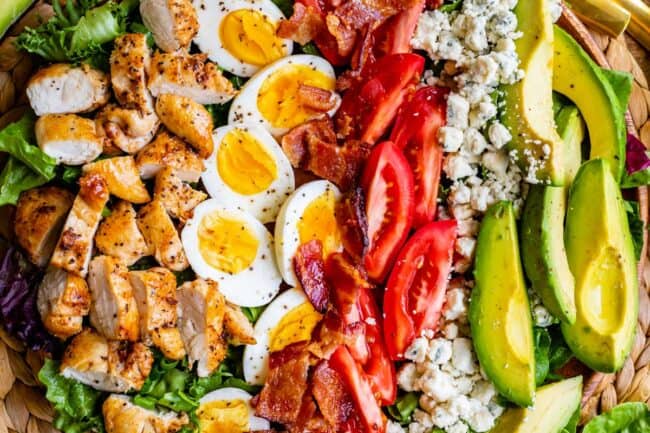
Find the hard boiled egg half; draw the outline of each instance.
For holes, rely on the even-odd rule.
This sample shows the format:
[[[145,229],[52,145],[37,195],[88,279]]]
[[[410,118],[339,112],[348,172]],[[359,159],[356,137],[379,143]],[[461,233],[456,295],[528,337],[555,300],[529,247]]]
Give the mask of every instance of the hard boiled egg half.
[[[245,391],[238,388],[229,387],[216,390],[207,394],[200,399],[196,414],[199,421],[200,429],[201,433],[240,433],[253,431],[270,430],[270,424],[268,420],[255,416],[250,403],[252,396]]]
[[[292,40],[279,38],[276,34],[279,23],[285,17],[278,7],[270,0],[193,0],[193,4],[198,16],[199,24],[199,30],[194,41],[202,52],[206,53],[211,60],[217,63],[224,69],[238,76],[249,77],[261,68],[283,57],[290,55],[293,48]]]
[[[181,238],[190,265],[198,276],[218,282],[220,290],[229,302],[242,306],[260,306],[269,303],[277,294],[282,280],[274,260],[274,249],[272,236],[263,224],[251,215],[233,207],[225,206],[215,199],[209,199],[195,207],[193,217],[187,222],[182,231]]]
[[[248,212],[263,223],[268,223],[274,221],[282,204],[295,188],[294,172],[288,159],[279,145],[268,131],[257,125],[235,124],[216,129],[213,137],[215,145],[213,153],[205,163],[206,169],[202,175],[202,181],[209,194],[220,202]]]
[[[295,288],[299,283],[294,270],[293,260],[299,246],[314,239],[321,240],[324,258],[331,253],[342,250],[341,236],[335,216],[335,207],[341,196],[339,189],[331,182],[324,180],[319,180],[306,183],[299,188],[286,200],[281,209],[275,225],[276,255],[279,269],[286,283]]]
[[[256,323],[254,329],[255,345],[247,345],[244,351],[243,362],[244,379],[251,384],[263,385],[269,369],[269,357],[271,352],[279,351],[292,344],[310,340],[313,329],[320,322],[322,315],[316,311],[302,290],[298,288],[292,288],[279,295],[263,312]]]
[[[326,60],[320,57],[311,55],[294,55],[279,60],[269,65],[254,75],[242,88],[239,94],[233,101],[229,114],[229,123],[248,123],[259,124],[268,130],[276,137],[283,135],[292,128],[323,114],[310,106],[309,102],[300,97],[299,91],[304,85],[329,91],[334,99],[334,108],[327,113],[333,115],[340,104],[340,96],[334,92],[336,80],[334,69]]]

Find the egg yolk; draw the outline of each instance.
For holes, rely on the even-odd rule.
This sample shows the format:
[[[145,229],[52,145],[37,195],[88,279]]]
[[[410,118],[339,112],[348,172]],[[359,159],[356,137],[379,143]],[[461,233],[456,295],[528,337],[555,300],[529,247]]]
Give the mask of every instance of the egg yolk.
[[[204,260],[212,267],[226,273],[236,274],[249,267],[256,258],[259,241],[252,231],[244,221],[229,218],[217,212],[202,217],[198,230],[199,251]]]
[[[220,41],[224,48],[234,57],[244,63],[260,66],[268,64],[284,56],[285,52],[282,41],[276,34],[278,24],[271,22],[267,16],[255,10],[247,9],[241,9],[229,13],[222,20],[219,31]]]
[[[240,433],[250,431],[249,422],[249,411],[246,402],[242,400],[230,400],[228,401],[214,401],[202,404],[197,411],[197,416],[200,422],[200,431],[206,433]]]
[[[222,180],[234,191],[240,194],[247,195],[257,194],[267,189],[277,177],[277,167],[273,157],[254,136],[244,129],[236,128],[227,133],[221,143],[217,155],[217,169]]]
[[[291,64],[278,70],[269,75],[262,84],[257,99],[257,106],[262,115],[273,127],[282,128],[292,128],[309,120],[322,113],[302,104],[298,96],[299,85],[304,85],[333,91],[335,87],[335,79],[314,68],[307,65]]]
[[[336,200],[334,194],[331,190],[327,191],[309,204],[305,209],[297,225],[301,244],[317,239],[321,241],[323,248],[323,254],[325,258],[330,254],[339,250],[341,243],[341,236],[335,216],[335,210]]]
[[[315,310],[311,303],[307,302],[294,308],[284,315],[278,323],[269,333],[269,348],[271,352],[282,350],[287,346],[294,343],[310,340],[312,332],[316,325],[320,322],[322,315]]]

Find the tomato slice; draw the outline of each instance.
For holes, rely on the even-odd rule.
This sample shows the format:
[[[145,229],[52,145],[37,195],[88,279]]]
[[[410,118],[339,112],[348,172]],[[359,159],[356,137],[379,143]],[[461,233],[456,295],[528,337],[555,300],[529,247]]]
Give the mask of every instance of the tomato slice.
[[[414,54],[406,53],[388,55],[381,58],[367,67],[359,84],[346,92],[336,116],[336,124],[339,132],[349,139],[358,139],[371,145],[375,144],[387,130],[392,122],[399,107],[418,82],[424,67],[424,57]]]
[[[349,58],[339,55],[337,42],[335,37],[327,31],[321,31],[316,36],[313,42],[314,42],[323,56],[334,66],[343,66],[348,62]],[[327,10],[327,6],[318,0],[296,0],[296,3],[300,3],[307,7],[312,7],[316,11],[317,11],[324,21],[326,18]]]
[[[367,216],[369,245],[363,260],[368,276],[372,279],[379,282],[384,280],[400,248],[405,241],[412,224],[414,208],[414,183],[412,171],[405,157],[399,148],[391,142],[387,141],[376,146],[371,153],[362,176],[361,185],[366,194],[366,212]]]
[[[409,53],[411,50],[410,43],[417,26],[418,19],[424,8],[425,4],[425,0],[419,0],[417,3],[394,16],[390,18],[378,27],[373,33],[375,44],[374,49],[375,57],[379,57],[383,55],[402,53]]]
[[[415,211],[413,225],[418,228],[434,220],[437,208],[438,189],[441,171],[443,152],[438,140],[438,131],[446,122],[446,100],[449,90],[445,88],[428,86],[418,89],[411,99],[403,104],[398,113],[390,138],[404,153],[414,173]]]
[[[385,431],[385,420],[380,407],[375,398],[371,387],[359,365],[355,361],[346,346],[341,345],[333,353],[329,361],[331,367],[339,373],[352,397],[358,410],[361,423],[367,433],[381,433]]]
[[[425,330],[437,330],[452,263],[452,258],[457,230],[456,220],[446,220],[429,223],[417,231],[406,244],[400,253],[388,280],[384,297],[384,335],[388,352],[393,360],[402,360],[405,351],[415,338]]]

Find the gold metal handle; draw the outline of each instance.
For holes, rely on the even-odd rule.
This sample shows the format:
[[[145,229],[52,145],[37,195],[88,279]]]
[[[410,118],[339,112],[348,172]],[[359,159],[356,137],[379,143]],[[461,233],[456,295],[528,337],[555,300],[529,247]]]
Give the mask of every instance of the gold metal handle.
[[[617,37],[625,31],[631,19],[631,13],[620,5],[610,0],[566,0],[565,2],[580,19],[587,24],[604,32],[613,37]]]
[[[619,5],[628,10],[631,14],[631,19],[628,30],[631,35],[648,50],[650,50],[650,7],[642,0],[615,0]]]

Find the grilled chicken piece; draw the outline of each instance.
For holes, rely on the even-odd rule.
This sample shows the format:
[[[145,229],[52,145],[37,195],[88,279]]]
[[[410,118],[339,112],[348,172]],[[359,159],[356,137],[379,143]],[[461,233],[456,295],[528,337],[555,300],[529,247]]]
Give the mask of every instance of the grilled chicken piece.
[[[95,244],[99,251],[103,254],[114,257],[129,266],[133,264],[143,257],[151,254],[151,251],[146,242],[137,225],[136,218],[136,213],[131,204],[125,201],[119,201],[112,209],[111,214],[104,219],[98,229],[95,239]]]
[[[45,266],[50,259],[68,212],[72,206],[74,195],[68,191],[54,186],[46,186],[39,188],[31,189],[22,193],[17,203],[14,222],[14,228],[17,242],[25,251],[30,261],[40,267]]]
[[[136,156],[136,163],[140,172],[140,176],[144,179],[149,179],[154,177],[164,167],[171,167],[179,178],[187,182],[198,182],[204,169],[203,161],[179,138],[168,133],[164,130],[158,134],[155,140],[139,152]]]
[[[174,173],[174,169],[170,167],[165,167],[157,174],[154,189],[154,199],[159,200],[170,215],[184,223],[192,217],[194,208],[208,197],[206,193],[196,190],[189,185],[185,183]]]
[[[175,94],[188,97],[203,105],[210,104],[222,104],[232,99],[236,92],[231,82],[222,74],[214,63],[207,62],[207,54],[198,54],[190,55],[183,52],[171,53],[156,52],[153,57],[151,71],[148,86],[154,97],[167,93]]]
[[[217,283],[209,280],[198,279],[191,282],[187,282],[178,288],[177,294],[178,298],[178,305],[179,327],[190,364],[197,363],[197,374],[201,377],[205,377],[212,373],[225,358],[227,351],[227,345],[224,339],[224,319],[226,303],[225,299],[218,289]]]
[[[187,414],[168,411],[153,411],[134,404],[128,396],[112,394],[104,402],[102,408],[106,433],[174,433],[179,431],[184,425],[188,424],[189,420]]]
[[[72,114],[47,114],[38,119],[35,126],[36,141],[43,152],[56,159],[58,163],[63,163],[69,165],[80,165],[96,159],[102,152],[103,145],[102,139],[98,136],[94,121]]]
[[[190,0],[142,0],[140,3],[140,13],[144,23],[151,31],[157,46],[167,52],[173,52],[188,46],[198,31],[199,27],[198,18],[195,10]]]
[[[161,94],[156,101],[155,109],[163,125],[170,131],[183,139],[194,148],[201,158],[206,159],[212,154],[214,146],[212,135],[214,127],[211,115],[204,106],[187,97],[170,94]]]
[[[82,331],[83,317],[88,314],[91,300],[89,291],[86,281],[82,278],[57,268],[50,267],[45,275],[38,289],[37,298],[37,307],[44,325],[48,332],[63,340]]]
[[[147,43],[145,34],[131,33],[120,36],[115,39],[114,48],[111,54],[110,60],[111,82],[115,96],[120,105],[129,109],[136,109],[144,112],[149,111],[153,104],[153,99],[147,87],[147,76],[149,72],[151,61],[151,54]]]
[[[101,391],[124,393],[130,390],[140,390],[150,372],[153,362],[153,354],[143,343],[132,343],[121,341],[110,341],[92,329],[86,329],[72,339],[65,351],[61,362],[60,371],[64,377],[71,378]]]
[[[99,174],[88,174],[81,177],[79,182],[80,190],[74,201],[49,264],[83,277],[87,274],[93,246],[93,240],[102,216],[102,212],[109,198],[109,193],[105,180]]]
[[[141,178],[133,156],[122,156],[104,159],[84,165],[83,170],[84,173],[96,173],[101,175],[106,180],[108,187],[110,193],[124,200],[138,204],[142,204],[150,201],[150,196]]]
[[[171,219],[160,201],[155,199],[139,210],[137,218],[137,224],[154,256],[161,265],[175,271],[181,271],[187,268],[189,264],[186,256],[178,233]]]
[[[227,333],[229,343],[235,346],[249,344],[255,344],[254,331],[253,326],[238,306],[226,302],[224,320],[225,329]]]
[[[154,345],[160,349],[167,358],[177,360],[182,359],[185,355],[183,343],[177,324],[177,317],[176,278],[172,272],[164,268],[151,268],[147,270],[129,272],[129,276],[134,292],[140,316],[140,335],[143,342],[148,345]]]
[[[110,91],[109,80],[106,74],[87,65],[75,66],[65,63],[48,66],[41,69],[31,77],[27,85],[26,93],[32,108],[37,115],[54,114],[78,113],[92,111],[106,104],[110,97]]]
[[[109,149],[113,147],[117,147],[126,153],[132,154],[137,152],[151,142],[159,128],[160,122],[152,106],[144,111],[136,108],[125,108],[110,104],[101,110],[96,119],[96,124],[98,135],[105,140],[104,147]]]
[[[139,335],[139,316],[133,290],[129,280],[127,267],[116,258],[108,256],[96,256],[91,262],[88,280],[92,301],[90,312],[90,322],[100,334],[111,340],[121,340],[138,341]]]

